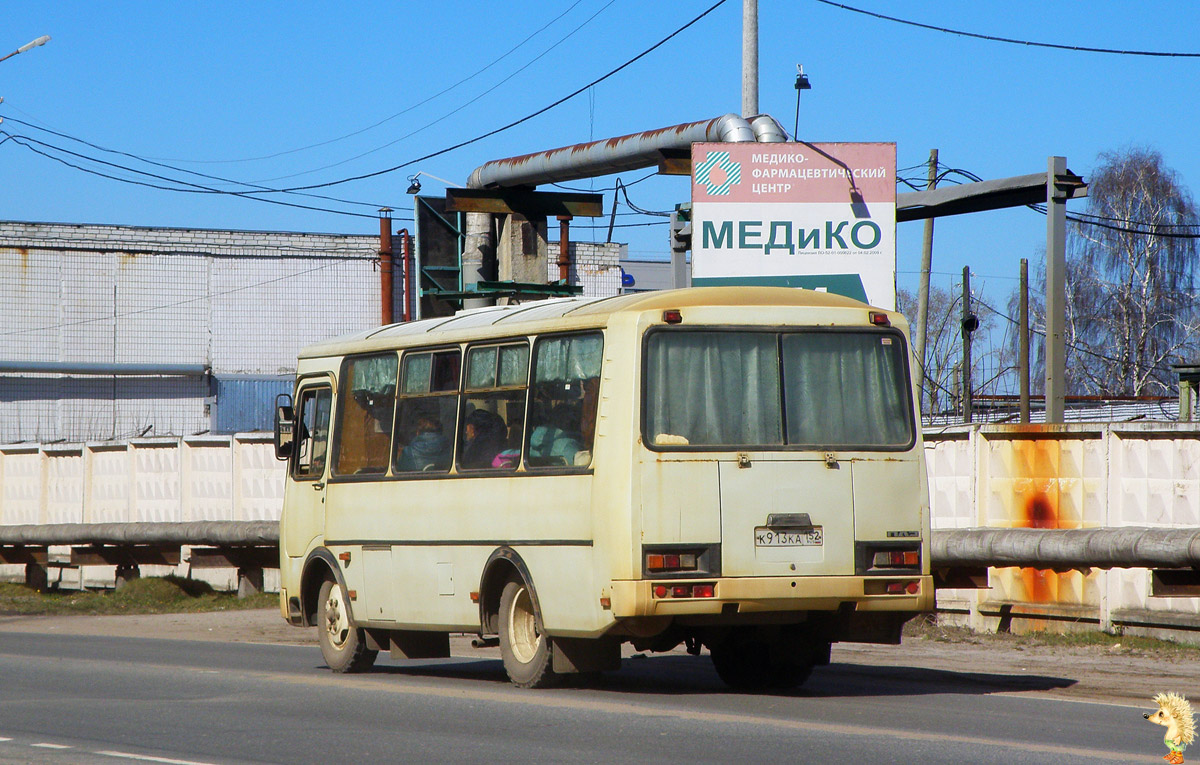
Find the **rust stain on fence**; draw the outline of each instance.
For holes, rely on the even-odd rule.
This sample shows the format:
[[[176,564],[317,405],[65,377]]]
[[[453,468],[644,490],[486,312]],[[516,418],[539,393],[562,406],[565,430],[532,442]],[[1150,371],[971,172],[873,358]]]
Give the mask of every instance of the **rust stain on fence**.
[[[1061,476],[1060,443],[1053,440],[1023,440],[1010,442],[1013,459],[1012,465],[1014,482],[1014,510],[1021,515],[1013,520],[1016,527],[1043,529],[1058,529],[1060,525],[1058,480]],[[1059,575],[1052,571],[1024,567],[1020,572],[1024,589],[1030,601],[1038,603],[1050,603],[1059,601]]]

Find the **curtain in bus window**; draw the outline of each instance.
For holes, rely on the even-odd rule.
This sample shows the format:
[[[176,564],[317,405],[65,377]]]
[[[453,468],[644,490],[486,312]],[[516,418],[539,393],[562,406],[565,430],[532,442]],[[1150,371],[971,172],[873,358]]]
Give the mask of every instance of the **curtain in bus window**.
[[[834,447],[905,446],[912,440],[911,418],[901,339],[892,335],[840,332],[804,332],[785,335],[783,341],[785,392],[788,444]]]
[[[646,388],[647,438],[651,444],[662,446],[705,445],[782,445],[777,339],[775,333],[729,332],[688,332],[656,332],[648,341]]]
[[[599,333],[545,338],[539,340],[536,347],[536,363],[533,377],[526,451],[526,460],[530,467],[587,467],[591,462],[603,348],[603,338]]]
[[[458,389],[459,350],[434,352],[409,352],[403,357],[401,393],[397,405],[394,445],[394,470],[399,473],[447,472],[450,468],[458,408]]]
[[[529,353],[528,344],[522,343],[500,346],[483,346],[470,349],[467,362],[462,431],[460,435],[458,464],[461,469],[517,469],[521,458],[521,435],[524,427]]]
[[[339,403],[340,414],[335,465],[335,473],[343,475],[387,472],[394,408],[398,360],[395,353],[350,359],[345,365],[343,394]]]

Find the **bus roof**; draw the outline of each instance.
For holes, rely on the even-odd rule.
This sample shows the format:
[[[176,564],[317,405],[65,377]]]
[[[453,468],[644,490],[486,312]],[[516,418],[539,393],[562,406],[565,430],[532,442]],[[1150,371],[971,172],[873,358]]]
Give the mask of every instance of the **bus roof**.
[[[458,340],[451,335],[459,333],[489,335],[502,331],[517,334],[565,319],[578,319],[596,326],[604,326],[612,316],[619,313],[682,309],[699,306],[768,307],[868,308],[867,304],[839,295],[799,288],[777,287],[738,286],[734,287],[699,287],[645,292],[606,297],[578,297],[547,299],[512,306],[495,306],[461,311],[453,315],[378,327],[354,334],[332,338],[303,348],[299,358],[313,358],[387,347],[408,345],[419,338],[428,343],[428,333],[446,335],[446,341]]]

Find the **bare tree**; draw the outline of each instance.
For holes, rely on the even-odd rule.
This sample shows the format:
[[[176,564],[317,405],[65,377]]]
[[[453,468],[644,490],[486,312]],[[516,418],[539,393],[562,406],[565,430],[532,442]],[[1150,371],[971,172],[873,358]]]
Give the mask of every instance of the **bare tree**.
[[[922,394],[921,411],[927,414],[944,412],[955,408],[961,394],[958,388],[959,371],[962,363],[961,306],[961,291],[931,287],[929,292],[928,329],[925,353],[925,372],[921,387]],[[975,333],[975,350],[972,361],[973,390],[977,393],[994,392],[997,381],[1007,368],[1004,344],[999,347],[987,341],[991,335],[996,315],[989,308],[973,300],[971,308],[981,323]],[[900,312],[910,317],[917,316],[917,296],[908,290],[898,290],[897,305]]]
[[[1068,233],[1066,296],[1067,389],[1069,393],[1103,395],[1167,395],[1175,385],[1170,364],[1200,352],[1200,301],[1196,293],[1196,260],[1200,250],[1197,211],[1189,192],[1156,151],[1134,148],[1100,155],[1100,165],[1089,180],[1088,210],[1081,216],[1073,216]],[[1036,330],[1045,328],[1044,299],[1031,299],[1031,322]],[[1044,369],[1044,347],[1037,336],[1037,365]],[[1039,269],[1038,292],[1044,294],[1044,269]]]

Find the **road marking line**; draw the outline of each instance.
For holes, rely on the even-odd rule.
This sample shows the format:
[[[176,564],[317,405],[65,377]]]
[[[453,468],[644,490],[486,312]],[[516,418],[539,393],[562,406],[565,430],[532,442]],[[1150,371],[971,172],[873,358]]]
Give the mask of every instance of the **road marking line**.
[[[159,763],[166,765],[215,765],[214,763],[158,757],[146,755],[113,751],[99,751],[94,754],[111,757],[129,759],[148,762]]]
[[[46,742],[37,743],[31,744],[32,747],[37,748],[41,748],[57,750],[62,750],[71,749],[71,746]]]
[[[13,739],[5,737],[0,737],[0,742],[8,742],[13,740]]]

